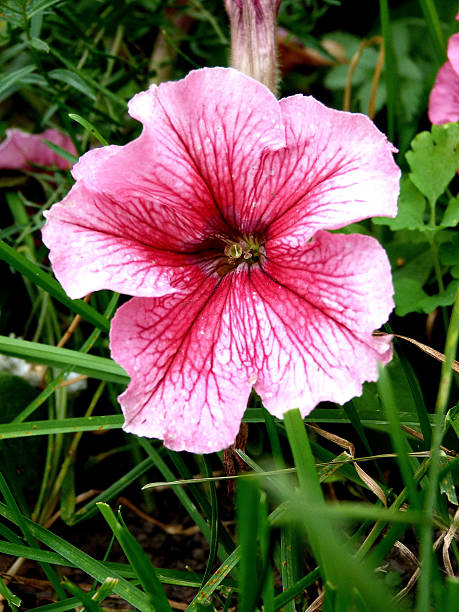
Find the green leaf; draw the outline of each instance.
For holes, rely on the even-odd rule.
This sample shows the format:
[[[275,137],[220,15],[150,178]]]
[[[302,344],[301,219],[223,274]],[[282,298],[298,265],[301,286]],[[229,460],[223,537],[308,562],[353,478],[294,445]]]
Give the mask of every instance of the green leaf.
[[[18,609],[21,604],[21,599],[12,592],[3,581],[0,576],[0,595],[3,599],[7,601],[12,610]]]
[[[62,419],[50,419],[38,421],[20,422],[16,422],[4,424],[0,424],[0,439],[7,439],[38,436],[61,433],[74,433],[80,431],[104,431],[110,429],[119,429],[122,427],[124,420],[122,415],[103,415],[101,416],[78,417]]]
[[[434,204],[447,187],[455,175],[459,166],[459,150],[455,150],[459,140],[459,125],[455,123],[450,123],[441,126],[433,125],[430,133],[426,131],[418,134],[411,143],[411,151],[407,152],[406,157],[411,169],[410,177],[415,186],[425,195],[430,203]]]
[[[61,147],[44,138],[43,141],[50,149],[56,153],[61,157],[73,165],[77,162],[79,158]]]
[[[440,492],[445,494],[448,498],[449,502],[457,506],[458,502],[453,475],[449,471],[445,476],[439,480]],[[439,457],[441,468],[449,464],[449,460],[446,454],[442,451],[440,451],[440,457]]]
[[[84,610],[88,612],[103,612],[103,610],[96,601],[92,599],[91,595],[83,591],[71,582],[66,578],[64,578],[63,583],[64,587],[74,596],[81,601],[84,605]]]
[[[0,97],[11,87],[15,85],[20,86],[23,78],[35,71],[35,65],[29,65],[9,73],[0,78]]]
[[[163,588],[156,574],[155,569],[145,553],[137,541],[132,535],[124,524],[117,519],[109,506],[104,503],[98,503],[97,506],[103,516],[117,539],[127,558],[134,570],[151,603],[151,610],[157,612],[173,612],[171,608]]]
[[[14,357],[18,357],[29,361],[46,364],[52,367],[63,369],[67,366],[71,366],[75,371],[88,376],[103,380],[125,384],[129,383],[129,377],[122,368],[111,359],[90,355],[76,351],[4,336],[0,336],[0,352]]]
[[[450,241],[442,243],[439,248],[439,254],[440,260],[443,265],[451,266],[451,273],[455,278],[459,278],[459,233],[452,236]]]
[[[107,140],[102,136],[95,126],[86,119],[77,114],[73,113],[69,113],[69,117],[81,125],[86,129],[104,146],[109,144]]]
[[[240,595],[239,608],[241,612],[251,612],[256,609],[256,604],[259,588],[259,568],[257,550],[257,542],[260,528],[258,508],[260,503],[260,491],[258,483],[242,478],[238,481],[236,502],[237,514],[237,530],[240,549],[240,570],[239,581]]]
[[[106,332],[110,330],[110,325],[107,319],[88,304],[82,300],[73,300],[69,298],[57,281],[50,275],[45,272],[38,266],[30,261],[7,244],[0,239],[0,259],[4,261],[44,290],[67,307],[73,312],[77,313],[85,320],[91,323],[96,327]]]
[[[35,608],[35,612],[66,612],[70,610],[74,611],[82,602],[78,598],[73,597],[54,603],[41,606]]]
[[[32,37],[29,42],[30,45],[36,50],[44,52],[49,53],[49,48],[48,44],[44,41],[36,37]]]
[[[422,228],[424,224],[423,220],[426,202],[425,198],[422,194],[408,177],[404,176],[401,181],[400,190],[400,194],[398,202],[398,212],[395,218],[382,217],[373,219],[374,223],[380,225],[387,225],[394,231],[402,229],[416,230]]]
[[[448,413],[446,418],[447,422],[451,423],[452,426],[458,438],[459,438],[459,403],[457,403],[456,406],[451,409]]]
[[[441,224],[444,227],[455,227],[459,222],[459,194],[458,196],[451,198],[445,211]]]
[[[74,546],[50,531],[35,523],[29,519],[22,517],[23,522],[26,524],[32,536],[57,553],[61,555],[73,565],[77,567],[95,579],[101,582],[111,577],[119,578],[118,582],[113,591],[142,612],[151,612],[151,607],[147,597],[142,591],[120,576],[111,567],[110,569],[103,563],[94,559]],[[11,521],[15,524],[19,524],[19,518],[13,511],[4,504],[0,502],[0,515]]]
[[[65,0],[40,0],[39,2],[35,2],[31,3],[31,6],[26,9],[27,13],[27,19],[31,19],[34,15],[38,14],[48,8],[55,5],[63,2]]]
[[[96,96],[92,89],[88,85],[77,73],[67,69],[54,69],[48,73],[50,78],[64,83],[67,85],[76,89],[93,100],[96,100]]]
[[[454,302],[456,290],[459,285],[459,280],[452,280],[444,290],[443,294],[429,295],[423,290],[422,285],[418,280],[410,278],[394,278],[394,283],[396,310],[396,315],[403,316],[411,312],[420,312],[429,313],[439,306],[446,306],[450,305]]]

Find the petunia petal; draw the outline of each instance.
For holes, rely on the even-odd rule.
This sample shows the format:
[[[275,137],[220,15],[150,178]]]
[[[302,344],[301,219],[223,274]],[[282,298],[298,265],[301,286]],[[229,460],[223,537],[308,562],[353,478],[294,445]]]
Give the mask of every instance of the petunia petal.
[[[448,43],[447,55],[450,62],[455,72],[459,75],[459,33],[458,33],[451,36]]]
[[[329,109],[311,97],[297,95],[280,101],[282,120],[286,130],[287,147],[275,152],[268,151],[264,154],[257,183],[249,198],[255,203],[246,216],[247,232],[253,227],[264,228],[269,237],[282,236],[293,246],[305,244],[317,229],[335,229],[372,216],[396,216],[400,171],[391,156],[394,149],[383,135],[366,116]]]
[[[179,216],[172,207],[165,207],[141,197],[129,198],[128,193],[123,200],[109,193],[90,191],[81,180],[72,189],[63,201],[55,205],[45,214],[47,221],[42,231],[43,240],[50,250],[50,259],[56,276],[70,297],[77,298],[99,289],[109,289],[136,296],[159,296],[174,292],[185,281],[190,260],[186,252],[187,239],[196,235],[200,227],[193,224],[193,219]]]
[[[440,69],[438,73],[432,90],[429,99],[428,112],[429,120],[434,124],[441,125],[446,123],[459,121],[459,75],[448,60]]]
[[[131,378],[128,388],[119,398],[125,417],[124,430],[139,435],[164,439],[164,444],[173,449],[201,453],[216,451],[228,446],[235,440],[251,388],[249,369],[242,361],[235,348],[235,342],[240,343],[241,339],[234,336],[240,333],[232,314],[238,305],[231,274],[223,278],[207,277],[196,267],[194,280],[190,284],[191,289],[187,295],[178,294],[157,298],[134,298],[120,308],[112,321],[110,345],[113,358],[125,368]]]
[[[43,166],[56,166],[62,169],[69,168],[69,163],[59,155],[53,152],[43,141],[45,139],[61,147],[71,153],[76,155],[76,151],[72,141],[68,136],[55,129],[49,129],[40,134],[31,134],[18,129],[10,129],[6,131],[6,138],[0,145],[0,169],[29,170],[32,168],[31,164],[35,164]]]
[[[186,78],[177,82],[167,82],[136,95],[130,102],[129,109],[132,116],[143,122],[145,135],[150,138],[157,153],[154,170],[156,177],[167,185],[180,191],[185,198],[205,200],[213,204],[213,213],[217,212],[230,228],[238,227],[244,215],[244,195],[250,190],[257,175],[261,155],[264,150],[277,150],[285,145],[284,129],[282,125],[279,103],[271,92],[259,82],[231,68],[206,68],[190,72]]]
[[[43,234],[56,275],[71,297],[78,297],[94,290],[107,288],[135,296],[155,297],[172,292],[171,283],[186,262],[186,254],[202,248],[202,242],[211,235],[231,232],[242,209],[240,201],[247,186],[253,179],[261,153],[264,149],[283,146],[283,129],[280,125],[280,112],[277,100],[263,85],[233,69],[215,68],[194,71],[181,81],[161,84],[135,96],[129,104],[130,114],[144,123],[144,130],[139,138],[122,147],[112,145],[92,150],[83,155],[72,171],[77,183],[67,197],[48,212]]]
[[[387,363],[391,357],[390,337],[372,337],[372,332],[386,321],[393,307],[390,265],[384,251],[373,238],[359,235],[344,236],[320,231],[303,249],[292,249],[267,245],[267,258],[262,269],[251,273],[251,292],[258,294],[258,334],[262,336],[263,351],[259,351],[257,367],[259,374],[254,388],[260,395],[266,408],[279,417],[288,409],[298,407],[305,416],[321,401],[326,400],[341,404],[361,393],[363,381],[376,381],[378,374],[378,363]]]

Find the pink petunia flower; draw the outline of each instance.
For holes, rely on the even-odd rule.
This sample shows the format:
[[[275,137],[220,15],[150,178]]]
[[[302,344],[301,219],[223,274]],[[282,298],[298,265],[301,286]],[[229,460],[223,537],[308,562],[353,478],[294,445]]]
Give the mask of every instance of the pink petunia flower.
[[[6,138],[0,145],[0,169],[30,170],[34,167],[30,164],[37,164],[43,166],[56,166],[62,169],[66,169],[70,166],[69,162],[51,150],[43,141],[45,139],[61,147],[71,153],[75,155],[76,151],[72,141],[68,136],[63,134],[55,129],[48,129],[40,134],[31,134],[18,129],[10,129],[6,131]]]
[[[459,33],[450,36],[447,52],[448,61],[443,64],[438,73],[433,87],[429,97],[428,112],[429,120],[434,124],[441,125],[447,123],[459,121]],[[459,21],[459,13],[455,18]]]
[[[235,440],[252,386],[259,393],[268,411],[279,417],[295,406],[306,416],[322,399],[342,403],[361,392],[363,380],[376,381],[379,364],[391,360],[390,340],[371,335],[386,320],[393,307],[390,265],[383,249],[373,237],[326,233],[371,216],[395,216],[400,172],[392,158],[393,147],[366,116],[328,109],[311,97],[297,95],[279,101],[265,86],[233,69],[213,68],[193,71],[182,81],[164,83],[136,95],[129,104],[129,113],[144,124],[142,136],[126,145],[102,147],[86,153],[72,171],[77,182],[64,200],[50,208],[43,232],[55,273],[72,299],[105,287],[135,296],[118,310],[111,325],[111,355],[132,377],[127,390],[119,397],[125,416],[125,430],[144,436],[162,438],[170,449],[209,452],[225,448]]]

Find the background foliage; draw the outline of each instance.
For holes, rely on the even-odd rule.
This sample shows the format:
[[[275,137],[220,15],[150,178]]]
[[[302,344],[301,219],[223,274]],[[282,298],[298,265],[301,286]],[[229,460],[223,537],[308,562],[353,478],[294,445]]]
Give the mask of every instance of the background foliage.
[[[454,457],[459,429],[457,378],[450,367],[457,348],[459,264],[458,125],[431,128],[426,115],[427,100],[437,69],[444,62],[447,38],[457,29],[457,6],[448,0],[405,0],[368,3],[355,0],[283,0],[278,22],[287,32],[287,48],[294,36],[322,59],[306,59],[298,49],[292,66],[285,49],[280,57],[284,67],[281,95],[304,92],[334,107],[369,113],[395,144],[403,175],[398,217],[354,224],[345,231],[372,234],[385,246],[393,266],[396,310],[385,330],[416,339],[446,354],[444,366],[410,344],[395,339],[395,357],[376,384],[366,384],[363,395],[344,406],[320,405],[303,423],[298,413],[290,412],[282,423],[269,415],[253,393],[244,420],[249,426],[248,446],[232,456],[233,467],[244,465],[251,475],[238,479],[235,496],[225,487],[223,455],[197,456],[167,450],[158,442],[121,433],[122,418],[116,398],[127,381],[126,373],[109,359],[107,335],[110,318],[122,298],[107,291],[92,295],[88,302],[69,299],[53,278],[40,235],[44,211],[63,197],[73,183],[69,172],[35,167],[27,172],[2,171],[0,350],[3,354],[0,387],[0,607],[47,611],[116,609],[150,610],[314,610],[452,610],[457,610],[459,553],[456,542],[458,460]],[[140,126],[126,115],[126,100],[152,82],[181,78],[192,68],[228,64],[229,27],[222,1],[98,0],[12,0],[0,3],[0,130],[17,126],[35,133],[54,126],[70,135],[79,154],[102,143],[124,144],[138,134]],[[85,378],[86,389],[69,383],[70,372]],[[63,347],[69,325],[75,328]],[[141,490],[148,482],[162,485]]]

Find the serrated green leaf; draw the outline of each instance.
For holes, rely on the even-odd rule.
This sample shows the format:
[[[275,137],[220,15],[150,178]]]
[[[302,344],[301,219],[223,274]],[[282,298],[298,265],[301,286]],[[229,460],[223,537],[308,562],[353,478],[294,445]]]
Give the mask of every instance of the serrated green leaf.
[[[410,177],[415,186],[425,195],[430,203],[434,204],[438,198],[445,190],[456,173],[459,166],[459,147],[456,151],[456,146],[459,141],[459,124],[450,123],[441,126],[433,125],[431,131],[420,132],[411,143],[411,150],[407,152],[406,157],[411,169]]]
[[[426,202],[424,197],[408,176],[403,176],[400,187],[400,195],[398,201],[398,212],[395,218],[382,217],[373,219],[374,223],[380,225],[388,225],[393,231],[404,229],[414,230],[419,229],[424,225],[423,220]]]
[[[444,306],[451,305],[454,301],[457,288],[459,285],[459,280],[454,280],[450,282],[442,295],[438,294],[433,296],[429,295],[424,291],[420,282],[412,278],[394,278],[395,299],[396,307],[396,315],[403,316],[411,312],[420,312],[429,313],[439,306]]]
[[[96,100],[96,96],[93,91],[88,85],[77,73],[67,69],[56,69],[49,72],[49,76],[50,78],[64,83],[76,89],[93,100]]]
[[[433,265],[431,253],[427,243],[423,243],[423,250],[404,248],[400,250],[401,255],[396,255],[395,260],[392,256],[391,259],[395,265],[393,267],[393,279],[409,278],[415,280],[422,286],[426,283],[431,273]]]
[[[458,196],[451,198],[445,211],[441,224],[444,227],[455,227],[459,222],[459,194]]]

